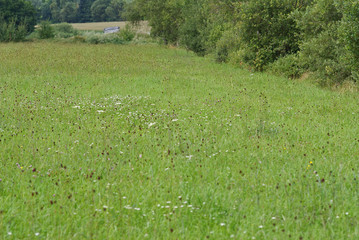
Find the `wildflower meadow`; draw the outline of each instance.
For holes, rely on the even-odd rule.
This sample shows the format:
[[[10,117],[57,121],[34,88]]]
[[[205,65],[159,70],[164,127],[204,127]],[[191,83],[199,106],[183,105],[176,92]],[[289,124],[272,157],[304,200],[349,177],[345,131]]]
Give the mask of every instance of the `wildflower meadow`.
[[[253,73],[224,64],[215,63],[211,58],[200,58],[185,50],[155,45],[95,45],[38,41],[34,42],[0,44],[0,239],[297,239],[359,239],[359,233],[359,95],[355,92],[343,92],[320,88],[309,82],[276,77],[265,73]]]

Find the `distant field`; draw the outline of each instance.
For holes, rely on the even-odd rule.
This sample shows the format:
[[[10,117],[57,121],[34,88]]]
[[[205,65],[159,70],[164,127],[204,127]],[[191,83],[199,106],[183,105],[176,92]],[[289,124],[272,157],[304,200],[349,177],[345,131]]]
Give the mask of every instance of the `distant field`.
[[[121,21],[119,22],[104,22],[84,23],[75,23],[71,24],[75,29],[82,30],[87,30],[102,31],[105,29],[103,28],[112,27],[117,27],[124,28],[128,22]],[[140,26],[136,28],[138,32],[145,33],[149,33],[150,31],[150,26],[149,28],[147,21],[146,23],[145,21],[141,23]]]
[[[154,45],[101,45],[43,42],[0,44],[0,239],[160,239],[191,239],[324,240],[359,239],[359,114],[357,93],[340,93],[318,88],[306,82],[301,83],[261,73],[252,73],[224,64],[217,64],[207,58],[200,58],[185,50]]]

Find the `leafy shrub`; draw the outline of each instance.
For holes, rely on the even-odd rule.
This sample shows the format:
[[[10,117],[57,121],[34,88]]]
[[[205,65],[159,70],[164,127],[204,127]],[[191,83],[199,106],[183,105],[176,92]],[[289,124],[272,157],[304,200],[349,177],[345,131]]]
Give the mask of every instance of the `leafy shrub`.
[[[238,31],[231,29],[233,30],[228,30],[223,33],[221,38],[217,41],[216,45],[215,54],[215,60],[218,62],[226,62],[229,60],[230,56],[231,53],[236,52],[239,48],[240,44],[239,40]]]
[[[349,66],[347,58],[347,52],[343,44],[339,40],[337,29],[339,28],[335,25],[333,25],[330,27],[316,36],[316,37],[309,40],[302,44],[300,53],[299,54],[299,59],[304,68],[316,74],[316,77],[321,80],[322,83],[340,83],[349,78],[350,78],[351,74],[350,66]]]
[[[299,78],[304,72],[299,61],[297,54],[291,54],[278,59],[278,60],[273,63],[268,65],[267,70],[277,75],[278,75],[294,79],[295,78]]]
[[[25,23],[21,23],[17,25],[15,20],[13,20],[7,23],[7,22],[0,18],[0,42],[5,42],[16,41],[14,42],[22,41],[24,40],[27,34],[27,27]]]
[[[35,7],[33,6],[31,2],[23,0],[1,0],[0,3],[0,17],[1,21],[0,22],[4,22],[9,25],[15,25],[15,29],[17,29],[19,25],[24,25],[26,30],[26,32],[32,32],[37,22],[36,11]]]
[[[55,34],[54,28],[51,25],[49,21],[42,21],[39,25],[38,32],[39,36],[41,39],[45,39],[54,38]]]
[[[243,51],[243,61],[251,65],[257,70],[263,70],[266,65],[273,62],[277,59],[286,55],[296,53],[299,49],[298,29],[294,20],[291,16],[291,14],[294,10],[299,8],[298,1],[284,0],[274,0],[270,1],[266,0],[254,0],[242,3],[240,15],[241,20],[240,29],[240,40],[243,44],[241,47]]]
[[[55,36],[58,38],[67,38],[75,36],[79,34],[79,32],[75,29],[74,29],[72,25],[68,23],[62,23],[54,25],[53,26],[55,32]]]
[[[343,16],[340,5],[339,6],[335,0],[315,0],[312,5],[300,14],[296,13],[295,17],[297,24],[300,29],[300,33],[304,42],[300,45],[299,60],[304,70],[313,72],[315,77],[317,78],[322,85],[333,84],[339,84],[347,80],[352,78],[350,63],[350,57],[339,30],[341,29]]]
[[[335,5],[335,0],[314,0],[312,4],[303,11],[294,11],[292,15],[296,22],[298,28],[299,28],[301,37],[304,41],[315,37],[322,32],[327,30],[329,25],[336,23],[342,19],[342,15]]]
[[[125,41],[129,41],[128,42],[133,40],[135,36],[135,33],[134,33],[129,25],[126,25],[124,29],[119,32],[120,37]]]
[[[342,24],[339,30],[344,43],[346,48],[350,54],[348,58],[347,58],[351,66],[352,70],[352,76],[355,81],[359,81],[359,2],[354,0],[347,0],[343,5],[342,9],[343,17]]]
[[[179,29],[179,40],[180,44],[184,46],[188,49],[198,54],[203,56],[206,52],[206,47],[207,35],[205,30],[206,28],[205,8],[203,4],[203,0],[194,1],[186,0],[183,9],[182,8],[183,21]]]
[[[14,40],[15,42],[24,41],[28,33],[26,24],[24,23],[19,25],[18,25],[16,30]]]

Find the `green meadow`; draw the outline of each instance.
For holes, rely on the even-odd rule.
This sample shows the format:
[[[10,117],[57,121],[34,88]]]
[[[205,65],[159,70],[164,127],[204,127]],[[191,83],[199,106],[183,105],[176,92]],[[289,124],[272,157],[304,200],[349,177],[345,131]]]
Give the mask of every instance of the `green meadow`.
[[[253,73],[223,64],[217,64],[208,58],[200,58],[184,50],[154,45],[95,45],[47,42],[0,44],[0,239],[297,239],[359,239],[359,93],[342,93],[319,88],[310,83],[290,80],[262,73]]]

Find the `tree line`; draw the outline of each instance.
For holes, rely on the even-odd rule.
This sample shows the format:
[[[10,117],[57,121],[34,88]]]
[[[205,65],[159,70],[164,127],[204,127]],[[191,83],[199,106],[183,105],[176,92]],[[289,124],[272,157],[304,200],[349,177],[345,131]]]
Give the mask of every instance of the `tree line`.
[[[39,20],[46,20],[50,21],[54,23],[65,22],[72,23],[77,22],[81,23],[86,22],[120,21],[123,20],[122,14],[124,10],[125,0],[29,0],[33,4],[37,11],[37,16]]]
[[[213,55],[218,62],[231,62],[236,65],[260,71],[268,70],[291,77],[299,77],[306,73],[311,73],[324,84],[340,83],[347,80],[354,81],[359,81],[359,0],[354,0],[135,0],[127,6],[126,16],[133,21],[147,19],[152,28],[151,33],[155,36],[160,37],[166,43],[177,44],[195,52],[199,55]]]

